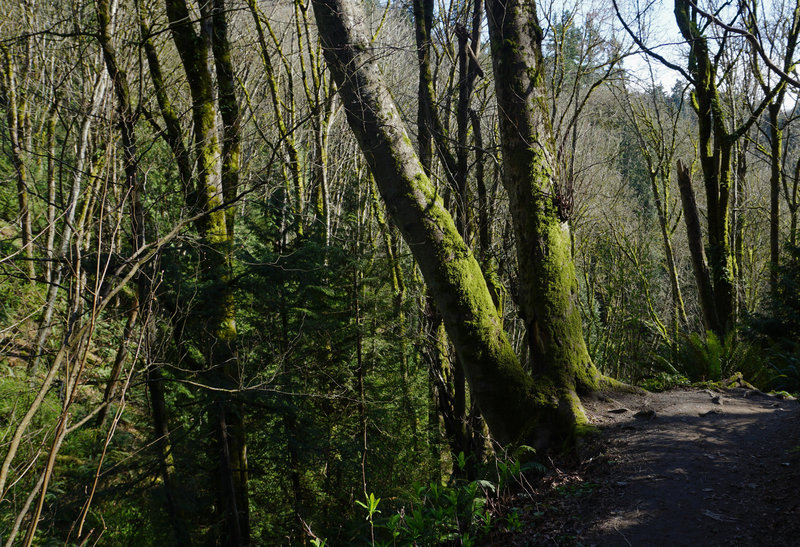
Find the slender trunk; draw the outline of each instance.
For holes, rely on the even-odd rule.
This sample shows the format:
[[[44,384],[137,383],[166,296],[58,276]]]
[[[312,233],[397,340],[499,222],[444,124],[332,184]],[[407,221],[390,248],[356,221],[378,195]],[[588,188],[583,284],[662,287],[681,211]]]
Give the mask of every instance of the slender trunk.
[[[107,72],[111,81],[117,102],[118,123],[122,139],[124,172],[126,179],[124,187],[130,197],[131,209],[131,247],[134,254],[145,245],[144,217],[138,173],[137,154],[134,129],[135,120],[130,101],[130,95],[126,73],[118,63],[116,51],[112,43],[113,28],[112,24],[118,5],[116,0],[96,0],[95,4],[98,21],[98,32],[97,37],[102,50]],[[143,302],[137,298],[132,304],[120,344],[118,349],[104,396],[105,405],[98,415],[96,425],[101,425],[104,421],[108,410],[108,406],[115,393],[117,380],[126,357],[129,342],[139,311],[139,307]],[[138,287],[139,298],[144,297],[145,289]],[[137,285],[141,285],[144,279],[141,275],[137,275]]]
[[[770,213],[769,217],[770,235],[770,270],[769,275],[770,287],[773,292],[777,289],[780,247],[779,224],[779,204],[782,172],[781,168],[783,147],[782,140],[782,130],[778,121],[782,103],[776,103],[769,106],[770,153]]]
[[[454,185],[454,177],[458,170],[457,161],[451,152],[446,129],[437,111],[434,107],[435,99],[435,92],[430,60],[431,34],[434,9],[434,0],[414,0],[413,6],[419,77],[418,96],[419,106],[417,120],[419,151],[419,161],[426,176],[430,176],[432,166],[433,152],[440,158],[444,167],[446,177],[449,184]]]
[[[7,46],[0,46],[0,50],[4,58],[3,77],[0,81],[0,88],[5,96],[7,128],[9,135],[11,158],[16,175],[17,183],[17,197],[21,231],[22,249],[26,261],[25,270],[30,283],[35,283],[35,271],[33,259],[32,232],[31,214],[29,205],[28,174],[25,158],[24,142],[30,139],[25,133],[26,107],[25,99],[18,88],[17,77],[11,52]]]
[[[800,203],[798,203],[798,198],[800,187],[800,158],[795,164],[792,181],[793,180],[791,192],[789,191],[788,186],[784,188],[788,207],[790,212],[790,227],[789,238],[790,244],[794,247],[797,243],[796,239],[797,235],[797,228],[798,210],[800,210]],[[784,177],[784,184],[786,179],[788,177]]]
[[[278,38],[273,33],[268,21],[261,15],[256,0],[248,0],[248,6],[256,28],[256,34],[261,60],[265,71],[276,124],[285,156],[285,166],[288,170],[290,176],[293,199],[292,208],[295,216],[294,221],[296,232],[301,236],[303,232],[303,221],[306,187],[305,176],[300,153],[297,146],[293,128],[287,122],[284,113],[285,103],[281,97],[278,80],[270,55],[264,30],[265,26],[277,48],[279,54],[283,55]],[[294,115],[292,110],[295,103],[291,102],[288,113],[290,117]]]
[[[669,186],[669,176],[662,174],[660,178],[657,173],[651,173],[651,185],[657,212],[667,266],[667,272],[669,276],[672,301],[672,321],[673,333],[676,342],[680,326],[688,323],[678,277],[671,237],[666,199],[668,198],[666,190]],[[663,199],[658,187],[659,179],[665,190]]]
[[[47,152],[47,204],[46,219],[47,223],[46,230],[46,258],[45,281],[49,284],[53,283],[53,274],[56,267],[55,262],[56,255],[54,250],[56,229],[56,143],[55,137],[58,111],[60,102],[57,98],[49,109],[46,128]]]
[[[178,173],[183,187],[184,197],[191,211],[195,210],[197,196],[192,180],[192,171],[190,153],[184,142],[179,118],[169,98],[156,48],[151,35],[151,31],[147,22],[145,12],[138,1],[136,6],[139,10],[139,19],[140,33],[156,98],[161,116],[164,121],[164,138],[171,150],[176,161]]]
[[[470,109],[469,113],[470,115],[476,150],[476,184],[478,203],[478,248],[483,263],[486,264],[490,255],[492,242],[491,239],[489,206],[486,185],[483,158],[483,140],[480,119],[476,111]]]
[[[470,125],[469,111],[473,85],[477,74],[475,63],[467,51],[471,51],[469,43],[470,37],[465,28],[458,23],[456,30],[458,41],[458,51],[457,55],[459,79],[458,86],[458,98],[456,114],[457,137],[456,156],[456,172],[454,176],[455,187],[456,221],[460,234],[469,247],[470,240],[470,210],[468,184],[468,169],[469,155],[468,140]],[[481,0],[475,0],[475,6],[480,14]]]
[[[103,306],[98,306],[99,302],[95,299],[92,304],[92,317],[86,321],[73,333],[71,328],[65,336],[64,347],[68,349],[64,353],[64,397],[59,417],[55,427],[45,467],[42,473],[44,478],[39,497],[37,502],[23,543],[24,547],[30,547],[35,539],[49,484],[54,472],[56,460],[62,443],[66,436],[74,429],[68,427],[72,414],[70,410],[75,400],[82,375],[85,369],[89,348],[94,331],[97,314],[101,311]]]
[[[427,357],[429,376],[432,386],[432,399],[434,410],[432,421],[435,425],[434,432],[435,436],[434,443],[437,452],[436,461],[440,459],[438,452],[440,425],[443,426],[451,457],[451,461],[455,462],[460,452],[464,452],[465,457],[469,453],[465,446],[465,433],[462,429],[464,414],[464,396],[462,391],[461,400],[461,414],[456,410],[459,405],[456,385],[455,362],[457,358],[450,354],[446,332],[442,324],[442,317],[438,312],[433,298],[430,292],[425,296],[424,317],[424,336],[427,341],[425,353]],[[463,367],[460,382],[464,383]],[[454,468],[453,473],[457,474],[458,470]]]
[[[740,279],[744,271],[744,238],[747,216],[742,213],[743,208],[745,180],[747,171],[747,155],[746,150],[747,140],[739,150],[736,166],[735,194],[734,198],[732,219],[733,231],[733,264],[735,268],[735,278]],[[747,295],[740,284],[735,301],[734,317],[739,317],[741,309],[747,310]],[[755,284],[750,284],[750,289],[756,289]]]
[[[445,368],[446,356],[440,350],[439,335],[441,323],[441,316],[438,312],[432,298],[428,293],[421,297],[422,316],[421,321],[421,335],[424,341],[421,353],[427,365],[428,375],[429,402],[428,407],[428,434],[427,439],[431,458],[437,467],[437,477],[439,473],[439,468],[441,460],[441,450],[440,446],[441,438],[442,404],[441,395],[443,382],[441,380]]]
[[[431,119],[433,88],[430,66],[430,36],[434,8],[432,0],[414,0],[413,7],[418,65],[418,94],[417,133],[419,159],[425,173],[429,176],[431,171],[433,155],[432,150]]]
[[[681,196],[689,246],[693,269],[698,290],[704,325],[706,329],[721,335],[721,330],[710,277],[706,263],[699,217],[690,174],[688,169],[679,160],[677,169],[678,177],[678,184]]]
[[[70,349],[64,344],[54,358],[53,364],[44,379],[34,399],[25,414],[15,428],[11,439],[8,444],[8,448],[1,467],[0,468],[0,500],[5,499],[7,493],[6,486],[8,480],[11,464],[17,453],[23,436],[35,415],[38,411],[56,376],[64,359]]]
[[[732,178],[732,146],[725,145],[721,147],[719,158],[712,161],[720,161],[717,206],[712,209],[709,205],[707,212],[708,224],[708,259],[713,286],[717,315],[721,328],[727,332],[736,322],[735,275],[736,268],[731,246],[730,193]]]
[[[483,140],[480,119],[474,110],[470,109],[469,113],[475,142],[476,153],[475,162],[475,174],[478,203],[477,219],[478,229],[478,251],[485,278],[495,306],[502,322],[503,318],[504,304],[503,299],[504,289],[497,273],[497,264],[492,255],[492,233],[491,229],[492,217],[492,210],[486,186],[483,156]]]
[[[220,115],[222,122],[222,150],[221,181],[224,203],[230,203],[235,199],[238,192],[241,148],[241,125],[239,104],[235,94],[236,78],[231,58],[231,46],[229,42],[225,0],[213,0],[212,18],[213,24],[213,33],[212,48],[216,72],[217,92]],[[228,240],[233,240],[235,208],[232,207],[225,211]]]
[[[67,254],[73,239],[74,232],[81,232],[76,229],[75,219],[80,197],[84,173],[84,168],[90,145],[90,132],[96,115],[106,92],[107,80],[104,72],[97,76],[88,110],[85,114],[80,126],[71,188],[64,217],[64,227],[61,240],[55,260],[58,262],[53,280],[49,287],[36,341],[35,350],[28,364],[28,374],[32,375],[36,373],[43,349],[48,338],[52,327],[52,318],[61,283],[62,278],[66,270],[72,266],[67,259]]]
[[[315,179],[315,184],[317,188],[318,198],[317,216],[322,219],[323,233],[322,239],[326,247],[330,247],[331,237],[331,206],[330,202],[328,172],[328,155],[327,157],[329,113],[327,119],[319,119],[314,125],[315,163],[314,167]]]

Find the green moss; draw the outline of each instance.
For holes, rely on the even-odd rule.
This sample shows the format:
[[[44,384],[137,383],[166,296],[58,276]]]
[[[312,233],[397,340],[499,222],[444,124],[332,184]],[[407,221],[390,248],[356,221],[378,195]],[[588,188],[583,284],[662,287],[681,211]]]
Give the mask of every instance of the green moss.
[[[591,436],[599,434],[600,432],[599,428],[588,423],[579,423],[574,426],[573,432],[573,438],[579,438]]]

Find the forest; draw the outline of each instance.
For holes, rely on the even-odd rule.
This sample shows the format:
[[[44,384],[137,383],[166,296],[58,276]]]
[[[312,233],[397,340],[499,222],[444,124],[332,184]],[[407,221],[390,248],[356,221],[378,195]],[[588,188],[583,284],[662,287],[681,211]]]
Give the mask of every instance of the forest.
[[[800,76],[797,71],[800,0],[613,0],[31,0],[5,0],[0,3],[0,538],[3,545],[511,545],[513,535],[549,519],[546,506],[520,500],[566,455],[578,453],[597,432],[585,402],[596,393],[643,393],[693,386],[711,390],[732,378],[751,389],[787,398],[800,393]]]

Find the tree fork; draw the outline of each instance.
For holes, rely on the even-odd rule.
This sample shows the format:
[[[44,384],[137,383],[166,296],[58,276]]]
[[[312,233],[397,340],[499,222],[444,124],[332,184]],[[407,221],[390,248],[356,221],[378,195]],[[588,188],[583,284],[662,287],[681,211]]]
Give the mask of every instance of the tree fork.
[[[580,332],[579,311],[566,300],[551,302],[551,306],[564,306],[578,324],[570,323],[570,329],[578,329],[583,356],[573,351],[570,345],[549,363],[571,364],[538,376],[536,381],[523,370],[507,338],[478,263],[458,232],[452,217],[446,210],[425,173],[402,123],[399,113],[374,64],[370,44],[358,22],[361,18],[351,0],[314,0],[313,5],[327,63],[337,83],[348,120],[387,205],[387,209],[406,240],[435,299],[448,333],[464,366],[469,385],[493,436],[502,444],[521,442],[544,446],[555,437],[568,437],[588,422],[574,388],[586,391],[599,387],[601,378],[588,358]],[[561,283],[571,275],[574,282],[567,289],[576,287],[572,267],[558,272],[557,283]],[[551,253],[554,260],[565,259],[560,253]]]

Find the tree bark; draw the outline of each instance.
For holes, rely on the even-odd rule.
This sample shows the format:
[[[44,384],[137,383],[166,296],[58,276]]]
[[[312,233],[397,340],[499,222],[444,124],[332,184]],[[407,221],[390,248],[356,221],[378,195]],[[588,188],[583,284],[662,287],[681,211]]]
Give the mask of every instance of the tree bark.
[[[458,169],[456,157],[451,152],[448,141],[446,129],[437,111],[434,107],[435,93],[430,61],[431,35],[434,10],[434,0],[414,0],[413,7],[419,75],[418,96],[419,106],[417,120],[418,133],[419,159],[425,175],[429,177],[432,166],[433,156],[432,149],[442,162],[448,182],[455,185],[455,177]]]
[[[589,391],[596,388],[601,377],[591,361],[584,342],[578,301],[578,287],[571,252],[569,227],[564,216],[564,197],[559,194],[552,132],[544,87],[545,66],[542,51],[543,36],[534,2],[527,0],[487,0],[486,4],[498,107],[498,118],[503,156],[503,183],[509,196],[510,208],[515,235],[519,270],[519,300],[528,335],[534,374],[538,381],[547,381],[553,385],[564,408],[577,421],[586,420],[574,390]]]
[[[699,216],[689,171],[680,160],[677,167],[678,177],[678,182],[682,203],[693,270],[698,288],[705,329],[720,333],[720,327],[711,280],[706,262]]]
[[[239,113],[235,98],[224,5],[221,0],[200,6],[204,21],[200,33],[195,31],[185,0],[166,0],[170,31],[187,77],[191,96],[197,182],[196,187],[196,208],[203,213],[196,224],[202,240],[201,267],[203,281],[207,286],[202,307],[195,318],[200,323],[198,345],[203,348],[207,371],[211,382],[221,386],[229,393],[240,386],[239,361],[235,346],[237,334],[235,317],[236,309],[230,284],[233,237],[233,208],[223,208],[236,194],[238,183],[239,149]],[[212,456],[217,463],[217,510],[223,512],[224,527],[219,539],[228,545],[249,545],[249,522],[246,447],[243,408],[224,392],[210,406],[209,421],[215,429],[217,442]],[[216,103],[222,120],[222,150],[219,143]],[[214,97],[214,82],[209,61],[214,62],[219,93]]]
[[[693,86],[692,105],[697,115],[698,131],[697,149],[703,174],[707,209],[707,243],[706,248],[717,318],[717,334],[722,335],[735,325],[737,313],[735,284],[736,266],[731,246],[731,208],[734,149],[736,142],[742,138],[767,107],[784,84],[780,82],[775,86],[764,88],[765,96],[746,121],[733,128],[729,128],[729,117],[724,110],[717,83],[717,67],[722,54],[712,55],[709,50],[708,40],[701,29],[705,28],[703,16],[691,0],[674,0],[674,14],[677,25],[683,37],[690,45],[688,64]],[[718,39],[723,48],[727,34]]]
[[[778,270],[780,253],[779,218],[779,211],[782,171],[783,133],[779,123],[779,117],[783,102],[776,102],[768,108],[770,139],[770,207],[769,223],[770,245],[770,270],[769,275],[770,287],[774,294],[778,283]],[[781,99],[783,94],[780,94]]]
[[[314,0],[313,5],[327,63],[337,83],[348,120],[377,183],[390,215],[405,238],[435,299],[449,336],[463,365],[471,390],[494,437],[503,444],[523,441],[536,444],[545,444],[554,426],[559,425],[558,436],[566,436],[573,432],[577,423],[585,423],[585,417],[572,387],[576,382],[565,374],[558,375],[558,381],[541,381],[537,386],[521,367],[507,338],[478,263],[468,248],[425,173],[402,123],[399,113],[374,64],[371,47],[359,22],[362,18],[351,0]],[[571,267],[567,272],[555,271],[556,278],[543,279],[541,284],[560,283],[572,275],[571,289],[577,287]],[[586,363],[580,363],[586,373],[582,386],[596,385],[593,366],[586,355]],[[554,332],[572,335],[572,330],[557,327]],[[549,255],[555,260],[564,260],[558,251]],[[574,307],[570,316],[577,318],[578,308]],[[573,341],[569,339],[568,352],[574,348]],[[561,238],[562,228],[558,222],[557,232]],[[577,346],[584,349],[582,335]],[[559,302],[568,308],[570,300]]]
[[[717,334],[722,334],[722,330],[730,328],[734,321],[734,296],[733,259],[730,243],[730,202],[733,136],[725,126],[725,120],[716,83],[716,66],[711,59],[707,41],[690,14],[690,2],[686,0],[675,0],[675,15],[678,26],[683,36],[691,45],[689,62],[694,80],[694,90],[692,94],[692,105],[698,117],[698,151],[703,174],[707,207],[708,260],[718,327]]]

